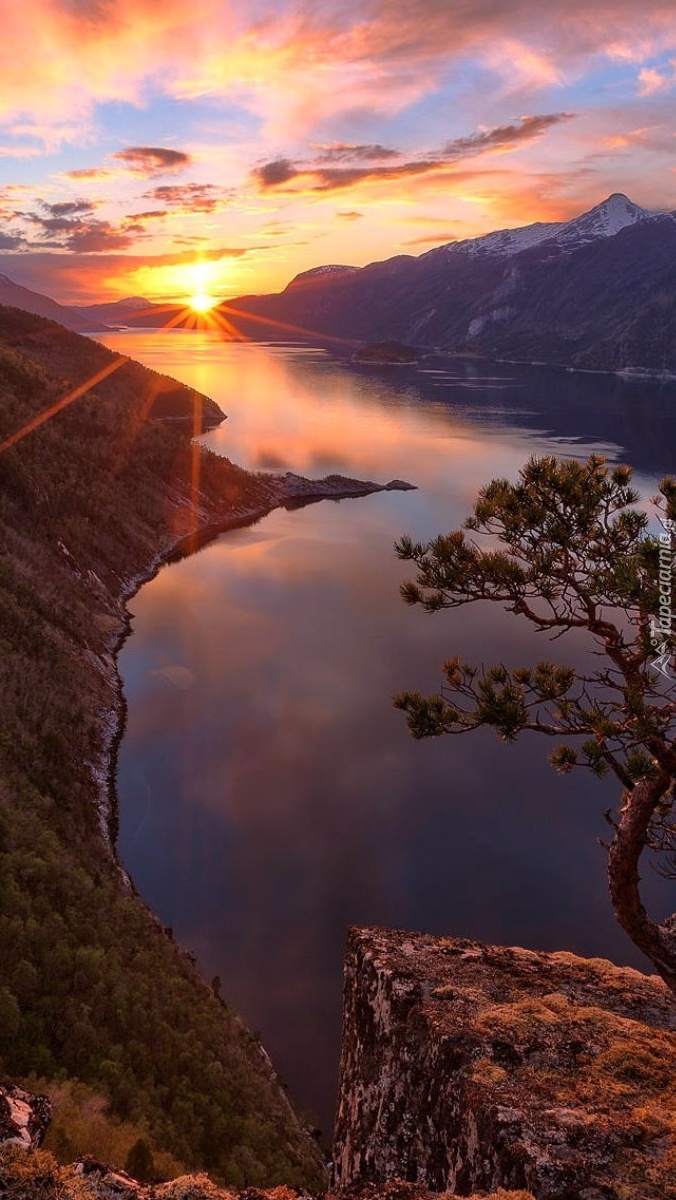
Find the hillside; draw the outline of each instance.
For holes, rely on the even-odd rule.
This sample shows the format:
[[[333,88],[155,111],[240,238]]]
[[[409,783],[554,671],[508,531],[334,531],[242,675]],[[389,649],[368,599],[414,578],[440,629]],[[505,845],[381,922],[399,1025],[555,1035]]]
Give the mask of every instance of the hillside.
[[[13,307],[53,320],[70,329],[82,332],[106,328],[101,321],[66,305],[62,305],[47,296],[17,284],[6,275],[0,273],[0,306]]]
[[[676,215],[646,211],[617,193],[581,216],[565,223],[539,224],[438,247],[418,257],[402,255],[355,270],[345,268],[303,273],[278,295],[242,297],[228,305],[238,327],[249,337],[275,337],[274,322],[281,322],[278,337],[289,337],[289,325],[314,333],[320,341],[357,343],[392,341],[490,357],[561,364],[587,369],[676,371]]]
[[[181,534],[199,524],[266,509],[277,502],[265,477],[251,476],[223,459],[190,447],[195,408],[210,425],[223,416],[212,402],[127,360],[114,370],[115,356],[98,344],[25,313],[0,308],[0,444],[94,376],[110,372],[97,386],[0,453],[0,685],[4,702],[0,714],[0,1051],[4,1072],[18,1079],[32,1073],[45,1080],[80,1079],[111,1100],[112,1113],[186,1166],[210,1167],[218,1178],[236,1185],[317,1182],[321,1173],[317,1147],[295,1116],[258,1041],[198,976],[192,961],[140,901],[115,861],[108,834],[114,826],[114,797],[106,771],[120,701],[113,654],[125,627],[124,600]]]

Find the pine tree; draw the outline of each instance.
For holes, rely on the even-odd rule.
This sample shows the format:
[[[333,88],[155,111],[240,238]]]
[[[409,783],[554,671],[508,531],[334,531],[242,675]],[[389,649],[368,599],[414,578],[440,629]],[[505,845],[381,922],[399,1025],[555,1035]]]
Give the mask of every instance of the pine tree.
[[[654,500],[658,532],[652,532],[627,466],[608,468],[602,458],[592,455],[585,463],[548,457],[530,459],[514,484],[499,478],[483,488],[464,528],[421,545],[404,536],[396,547],[399,557],[417,565],[417,578],[401,587],[403,599],[432,613],[481,601],[495,602],[556,639],[572,630],[588,631],[595,655],[587,672],[545,661],[514,669],[501,664],[478,668],[455,656],[443,665],[444,684],[437,695],[404,692],[393,700],[406,714],[414,738],[465,733],[483,726],[493,727],[502,740],[511,741],[526,729],[563,740],[549,758],[560,774],[582,765],[600,777],[612,771],[623,788],[618,811],[605,814],[612,828],[607,861],[609,890],[615,918],[672,990],[676,992],[676,914],[660,923],[649,916],[641,899],[639,863],[645,850],[656,852],[664,874],[676,876],[676,604],[676,478],[665,478]],[[490,543],[484,548],[475,535],[488,535]]]

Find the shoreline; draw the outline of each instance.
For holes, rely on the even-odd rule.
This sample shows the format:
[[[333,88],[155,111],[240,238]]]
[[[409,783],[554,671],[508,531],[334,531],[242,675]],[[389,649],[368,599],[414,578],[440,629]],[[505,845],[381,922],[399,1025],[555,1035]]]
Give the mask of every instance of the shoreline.
[[[99,713],[98,724],[103,733],[103,746],[97,761],[92,763],[92,775],[96,788],[95,806],[103,839],[117,869],[124,889],[139,894],[132,879],[118,855],[117,846],[119,831],[119,797],[117,791],[117,772],[119,751],[126,728],[128,707],[122,676],[119,669],[119,654],[133,631],[133,615],[127,606],[144,585],[152,581],[162,568],[192,555],[223,534],[235,529],[255,524],[278,508],[295,508],[326,500],[358,499],[384,491],[415,490],[415,486],[399,479],[380,484],[335,475],[313,481],[289,472],[282,476],[257,476],[252,473],[250,478],[269,485],[268,495],[249,507],[215,519],[207,514],[190,532],[170,537],[143,570],[128,578],[120,580],[120,588],[113,601],[120,619],[110,635],[104,658],[98,658],[97,664],[113,694],[112,703]],[[182,497],[177,497],[172,504],[173,512],[180,512]]]

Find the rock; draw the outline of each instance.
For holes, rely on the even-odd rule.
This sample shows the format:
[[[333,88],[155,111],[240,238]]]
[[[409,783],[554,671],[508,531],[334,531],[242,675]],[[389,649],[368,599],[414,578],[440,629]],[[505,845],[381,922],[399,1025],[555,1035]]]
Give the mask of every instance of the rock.
[[[106,1174],[108,1170],[107,1166],[94,1156],[90,1154],[85,1154],[78,1158],[74,1165],[74,1169],[77,1174],[85,1175],[96,1174]]]
[[[317,480],[308,479],[292,472],[288,472],[271,483],[277,492],[277,503],[293,503],[297,501],[312,502],[324,499],[339,499],[356,498],[383,491],[402,490],[416,490],[416,485],[400,480],[392,480],[386,484],[381,484],[371,481],[359,480],[337,474],[333,474]]]
[[[360,348],[354,355],[354,362],[376,365],[407,365],[418,362],[422,354],[416,348],[397,341],[384,341],[369,344]]]
[[[466,940],[370,929],[352,929],[346,954],[343,1046],[334,1155],[334,1184],[342,1190],[399,1178],[431,1189],[464,1195],[504,1188],[529,1190],[540,1200],[649,1200],[676,1195],[676,1003],[661,981],[598,959],[486,946]]]
[[[51,1114],[51,1105],[46,1096],[34,1095],[15,1085],[0,1086],[0,1143],[15,1144],[27,1150],[34,1149],[40,1146],[46,1133]]]

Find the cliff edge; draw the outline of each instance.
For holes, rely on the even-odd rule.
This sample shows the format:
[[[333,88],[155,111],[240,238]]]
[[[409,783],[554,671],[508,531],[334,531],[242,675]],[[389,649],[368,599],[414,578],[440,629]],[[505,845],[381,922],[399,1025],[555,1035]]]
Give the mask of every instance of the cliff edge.
[[[567,953],[538,953],[522,949],[486,946],[467,940],[374,929],[351,929],[346,954],[343,1045],[334,1155],[335,1186],[341,1190],[397,1178],[462,1195],[501,1188],[528,1189],[540,1200],[648,1200],[676,1196],[676,1004],[661,981],[599,959],[586,960]]]

